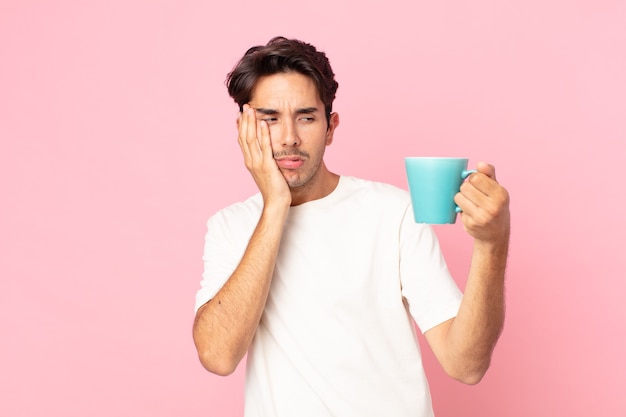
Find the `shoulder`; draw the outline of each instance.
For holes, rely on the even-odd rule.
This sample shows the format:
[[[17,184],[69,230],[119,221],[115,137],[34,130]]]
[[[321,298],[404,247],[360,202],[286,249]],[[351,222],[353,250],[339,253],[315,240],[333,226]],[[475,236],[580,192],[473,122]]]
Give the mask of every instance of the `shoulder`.
[[[250,224],[254,225],[258,220],[263,207],[263,201],[260,192],[243,201],[232,204],[218,211],[210,217],[207,223],[210,229],[217,227],[238,228],[242,227],[246,230]]]
[[[402,206],[406,206],[410,201],[410,197],[408,191],[391,184],[354,177],[345,176],[341,178],[345,185],[344,190],[352,197],[358,197],[376,199],[382,203],[399,204]]]
[[[411,207],[410,196],[408,192],[394,185],[386,183],[369,180],[353,177],[342,177],[342,182],[340,204],[337,206],[348,210],[354,214],[358,213],[359,217],[366,218],[368,222],[376,221],[388,224],[400,225],[402,221]]]

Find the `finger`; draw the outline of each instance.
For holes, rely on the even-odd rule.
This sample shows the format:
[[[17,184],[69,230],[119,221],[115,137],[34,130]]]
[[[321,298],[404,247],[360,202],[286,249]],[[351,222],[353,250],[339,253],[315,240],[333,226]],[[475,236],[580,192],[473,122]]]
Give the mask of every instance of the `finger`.
[[[455,201],[462,211],[461,216],[466,232],[477,227],[482,227],[488,224],[494,218],[492,213],[493,211],[489,203],[487,198],[483,196],[484,200],[477,204],[465,195],[462,193],[458,193],[455,197]]]
[[[249,149],[247,143],[245,139],[245,135],[247,120],[243,112],[239,114],[238,123],[238,143],[240,147],[244,161],[245,166],[250,169],[250,154]]]
[[[457,206],[463,211],[461,212],[470,215],[472,215],[478,208],[477,204],[470,198],[468,197],[467,193],[464,193],[461,191],[454,196],[454,201]]]
[[[247,121],[245,135],[245,139],[247,144],[250,151],[250,154],[253,158],[259,155],[260,150],[257,135],[257,123],[255,111],[253,108],[249,107],[245,110]]]
[[[268,158],[273,158],[273,153],[271,145],[271,140],[270,136],[269,127],[266,121],[261,120],[257,124],[258,127],[257,132],[257,137],[260,138],[259,142],[260,148],[262,155]]]
[[[239,113],[238,118],[238,141],[243,151],[247,147],[245,137],[245,133],[247,130],[247,126],[248,120],[246,110],[248,105],[244,105],[243,110]]]
[[[472,187],[479,191],[486,196],[490,198],[496,198],[507,191],[494,179],[484,174],[480,173],[475,173],[470,176],[467,181],[463,184],[461,188],[467,190]]]
[[[482,181],[481,186],[477,187],[469,181],[462,185],[460,191],[455,198],[458,202],[459,207],[465,211],[471,212],[473,217],[478,216],[482,218],[485,215],[496,216],[503,208],[508,206],[509,202],[508,191],[493,180],[482,175]]]
[[[477,165],[477,171],[486,175],[494,180],[496,180],[496,175],[494,166],[483,161],[479,161]]]
[[[477,206],[481,206],[486,198],[489,196],[481,189],[473,184],[476,180],[471,181],[473,182],[467,181],[462,184],[460,188],[460,193],[466,200],[470,201],[473,205]]]
[[[475,173],[468,180],[461,185],[460,193],[478,207],[489,209],[494,203],[506,198],[506,190],[494,180],[481,173]]]
[[[248,104],[244,104],[241,116],[241,120],[239,128],[239,141],[244,157],[244,161],[248,169],[252,169],[258,159],[258,144],[256,138],[256,118],[255,111]]]

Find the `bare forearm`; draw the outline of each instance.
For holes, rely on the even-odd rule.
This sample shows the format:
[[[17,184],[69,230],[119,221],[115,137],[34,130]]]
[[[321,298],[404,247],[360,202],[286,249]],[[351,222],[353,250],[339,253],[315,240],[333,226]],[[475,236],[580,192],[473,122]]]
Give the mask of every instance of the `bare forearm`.
[[[478,382],[489,366],[492,353],[503,327],[505,312],[504,278],[508,248],[508,236],[499,242],[487,244],[479,241],[475,242],[470,271],[464,294],[464,297],[457,316],[452,323],[448,331],[449,355],[463,375],[469,375],[469,383]]]
[[[474,238],[474,246],[470,270],[462,302],[456,317],[429,330],[425,334],[437,357],[448,374],[459,380],[470,384],[479,382],[489,367],[493,350],[502,330],[505,312],[504,289],[504,277],[508,252],[510,229],[509,195],[507,190],[496,181],[495,168],[491,165],[480,161],[477,165],[477,172],[473,174],[462,185],[454,200],[462,210],[461,217],[465,231]]]
[[[226,375],[232,372],[245,354],[256,330],[266,302],[288,207],[265,208],[240,263],[227,282],[211,301],[202,306],[197,312],[193,330],[194,341],[203,366],[213,373]]]

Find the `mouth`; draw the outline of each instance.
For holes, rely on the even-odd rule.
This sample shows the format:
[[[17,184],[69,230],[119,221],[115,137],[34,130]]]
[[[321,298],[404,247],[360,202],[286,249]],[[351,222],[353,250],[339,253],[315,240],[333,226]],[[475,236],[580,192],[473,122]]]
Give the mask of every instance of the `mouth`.
[[[298,156],[283,156],[275,159],[278,166],[285,169],[296,169],[301,167],[304,163],[304,159]]]

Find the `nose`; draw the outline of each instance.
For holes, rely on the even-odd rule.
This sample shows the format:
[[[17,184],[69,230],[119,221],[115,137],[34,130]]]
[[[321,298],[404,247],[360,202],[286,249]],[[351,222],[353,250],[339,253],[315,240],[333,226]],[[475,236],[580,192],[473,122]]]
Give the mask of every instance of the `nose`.
[[[284,120],[283,123],[281,135],[281,145],[288,147],[298,146],[300,143],[300,139],[298,135],[297,129],[294,121],[288,120]]]

